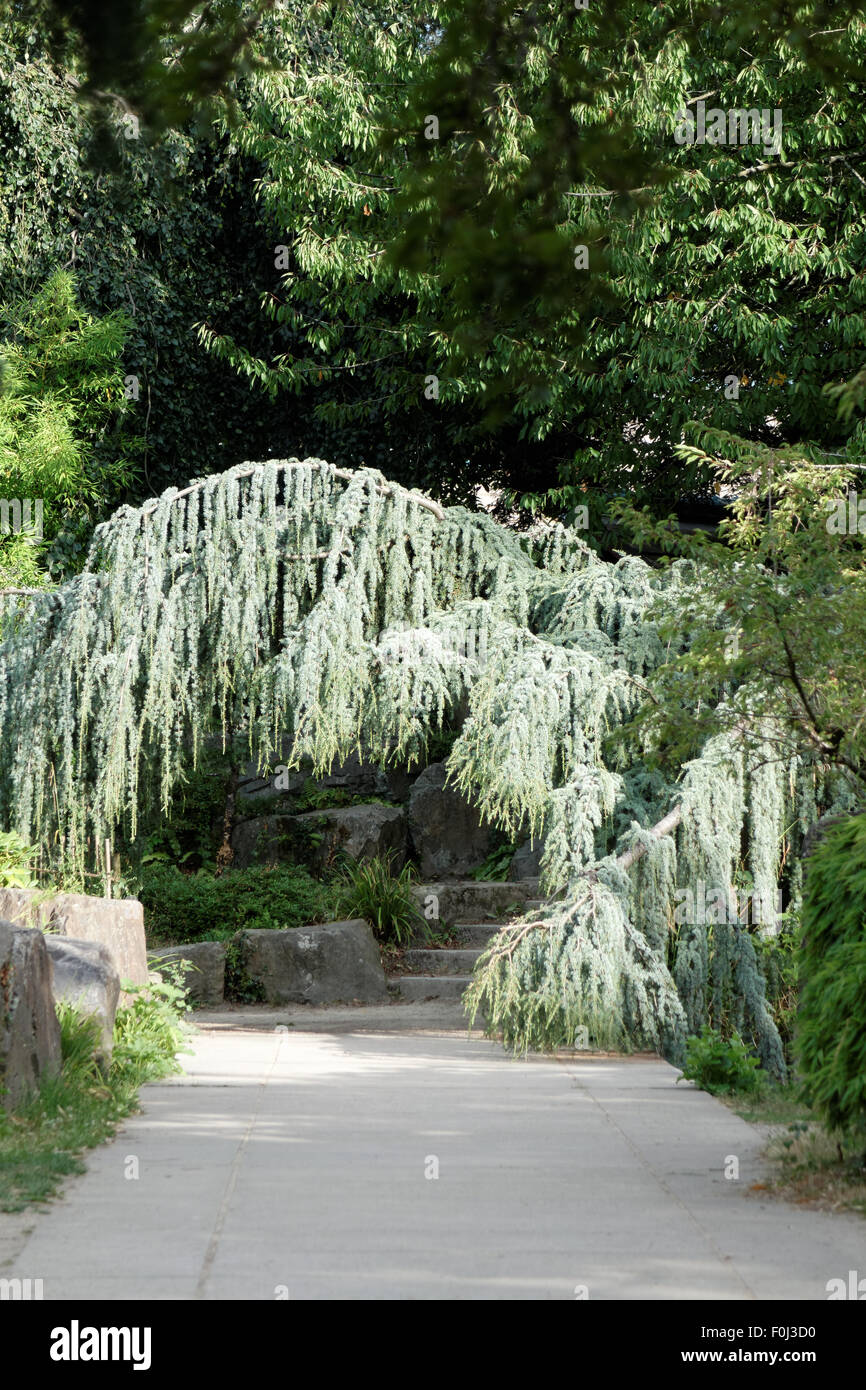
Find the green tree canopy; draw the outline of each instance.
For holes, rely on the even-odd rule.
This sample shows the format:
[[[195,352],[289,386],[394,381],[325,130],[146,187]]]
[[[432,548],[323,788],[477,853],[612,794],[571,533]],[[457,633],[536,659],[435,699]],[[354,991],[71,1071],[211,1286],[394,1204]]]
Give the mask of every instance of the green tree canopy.
[[[130,323],[120,312],[97,319],[85,313],[76,300],[73,277],[67,272],[55,272],[35,295],[0,306],[0,335],[4,388],[0,401],[0,489],[6,502],[26,505],[30,534],[12,528],[0,542],[3,584],[45,582],[49,570],[60,576],[83,563],[91,530],[133,483],[142,442],[127,418],[122,355]],[[20,517],[9,526],[20,526]]]
[[[857,372],[864,335],[864,205],[863,20],[837,5],[755,6],[748,15],[709,5],[538,7],[445,5],[393,14],[376,1],[361,8],[286,6],[262,25],[260,42],[277,69],[251,78],[253,94],[236,138],[263,166],[260,195],[281,230],[283,283],[263,301],[264,312],[292,331],[289,349],[268,359],[209,315],[203,333],[210,346],[267,391],[295,390],[322,421],[338,422],[356,457],[448,496],[457,478],[501,485],[554,509],[589,503],[596,523],[612,492],[667,503],[714,480],[704,460],[675,453],[689,418],[775,446],[809,439],[831,449],[862,441],[862,427],[840,423],[822,388]],[[767,111],[773,142],[679,145],[677,112],[700,99],[724,111]]]
[[[122,0],[3,0],[0,13],[5,29],[28,40],[36,39],[46,48],[54,64],[76,75],[75,85],[97,119],[101,157],[111,156],[110,116],[118,111],[156,132],[181,125],[215,106],[230,78],[251,64],[250,41],[263,11],[272,7],[271,0]]]
[[[254,202],[255,167],[206,124],[170,131],[156,142],[143,124],[138,139],[129,139],[120,120],[114,130],[120,165],[106,170],[93,158],[94,114],[79,102],[67,71],[54,65],[39,31],[25,39],[13,32],[0,34],[0,278],[4,298],[30,297],[60,269],[74,274],[82,310],[98,319],[124,315],[128,322],[123,358],[124,374],[136,378],[138,397],[128,405],[145,445],[141,458],[143,485],[133,499],[210,470],[214,458],[223,458],[227,466],[252,452],[281,452],[298,431],[296,414],[284,400],[269,408],[231,371],[203,351],[193,330],[205,306],[249,335],[262,351],[274,352],[285,337],[258,314],[258,297],[272,283],[273,255],[266,250],[273,238]]]
[[[709,543],[705,535],[683,536],[671,522],[657,524],[625,503],[619,508],[639,540],[697,560],[702,577],[685,608],[661,604],[654,615],[669,646],[669,658],[652,675],[653,702],[643,714],[653,728],[656,747],[670,766],[695,754],[706,739],[723,728],[764,741],[767,716],[778,722],[798,747],[847,770],[861,796],[866,795],[866,709],[863,698],[863,654],[866,649],[866,569],[863,564],[866,529],[866,500],[858,495],[864,473],[829,455],[795,446],[773,449],[705,428],[697,431],[701,444],[680,446],[681,454],[697,454],[733,493],[730,517],[720,525],[721,544]]]

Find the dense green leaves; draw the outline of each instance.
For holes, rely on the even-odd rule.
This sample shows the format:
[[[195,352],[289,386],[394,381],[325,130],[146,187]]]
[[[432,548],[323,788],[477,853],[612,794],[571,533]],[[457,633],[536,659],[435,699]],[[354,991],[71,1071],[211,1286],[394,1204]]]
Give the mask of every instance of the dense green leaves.
[[[216,39],[213,73],[225,75],[222,135],[212,140],[204,121],[175,128],[156,146],[146,120],[133,140],[118,106],[111,171],[94,163],[94,124],[69,78],[87,65],[73,43],[64,72],[43,23],[11,25],[0,65],[0,266],[7,284],[30,291],[61,265],[74,269],[89,312],[131,314],[126,367],[137,375],[151,489],[251,456],[315,453],[347,467],[361,462],[453,501],[472,499],[476,485],[505,486],[527,505],[556,513],[583,506],[595,545],[611,541],[600,525],[612,492],[667,504],[713,480],[703,458],[676,454],[690,419],[777,447],[805,439],[832,450],[862,439],[850,416],[839,416],[822,387],[857,377],[865,327],[863,297],[863,21],[834,4],[750,6],[749,17],[709,4],[560,7],[441,3],[430,9],[287,0],[258,16],[246,61],[228,78],[219,36],[248,17],[235,5],[209,5],[201,25],[171,39],[187,12],[140,5],[145,48],[165,20],[170,81],[185,81],[184,58],[170,46]],[[701,97],[721,108],[781,115],[781,149],[767,154],[763,134],[750,144],[676,144],[677,111]],[[100,77],[100,90],[131,93],[141,52],[133,43],[113,85]],[[106,27],[107,56],[118,35]]]
[[[3,360],[3,392],[0,396],[0,489],[6,502],[21,506],[22,516],[3,517],[11,529],[0,541],[0,570],[5,584],[43,583],[49,571],[59,576],[82,566],[92,525],[133,484],[142,444],[126,408],[122,355],[130,323],[121,312],[98,319],[85,313],[76,299],[74,280],[68,272],[55,272],[35,294],[0,306],[0,350]]]
[[[830,829],[809,862],[801,923],[801,989],[797,1031],[798,1055],[808,1099],[831,1127],[866,1129],[866,817],[862,813]]]
[[[272,6],[271,0],[127,0],[6,0],[0,7],[0,19],[25,40],[38,39],[46,48],[55,64],[77,72],[76,86],[98,116],[107,122],[114,113],[157,130],[177,125],[213,107],[227,81],[252,62],[248,43],[264,10]],[[111,147],[103,145],[99,153],[105,159]]]
[[[766,718],[776,719],[798,748],[844,770],[861,797],[866,789],[866,712],[863,700],[863,654],[866,649],[866,571],[863,564],[866,511],[856,490],[863,475],[844,458],[794,446],[772,449],[704,428],[697,433],[706,448],[687,446],[688,452],[717,465],[717,453],[727,455],[719,469],[720,480],[734,499],[720,533],[723,544],[707,543],[706,536],[683,537],[674,525],[654,524],[645,514],[623,504],[619,510],[639,543],[690,554],[700,561],[701,582],[687,595],[656,609],[670,658],[652,674],[653,705],[644,711],[644,722],[654,729],[656,746],[672,766],[701,749],[707,737],[723,726],[749,744],[766,740]]]
[[[600,520],[612,491],[655,503],[712,485],[711,464],[676,452],[689,419],[776,446],[807,439],[832,450],[861,435],[822,389],[859,371],[864,339],[864,115],[860,94],[866,50],[863,21],[836,5],[758,6],[747,17],[713,5],[522,7],[500,0],[482,8],[453,3],[394,16],[380,5],[285,6],[260,32],[264,50],[283,71],[254,78],[237,139],[263,164],[260,195],[281,229],[281,288],[265,300],[267,312],[293,333],[286,351],[267,359],[238,333],[207,324],[208,344],[266,390],[289,389],[310,402],[317,419],[341,425],[336,444],[388,473],[451,497],[475,483],[506,484],[524,503],[554,511],[588,505],[590,532],[603,544]],[[771,142],[745,119],[732,135],[754,143],[677,145],[678,110],[702,97],[712,109],[767,112]]]
[[[252,867],[217,877],[204,870],[194,875],[184,874],[173,865],[154,865],[142,871],[141,896],[149,942],[155,944],[209,940],[227,940],[241,930],[284,929],[329,919],[332,907],[330,890],[299,866],[283,866],[273,869]]]
[[[246,384],[201,349],[193,326],[206,314],[250,334],[250,342],[274,350],[270,324],[257,316],[258,295],[271,285],[272,241],[256,207],[253,187],[255,168],[206,126],[172,132],[155,145],[143,126],[138,139],[128,139],[120,122],[114,132],[120,163],[109,170],[93,162],[94,122],[89,109],[81,107],[64,71],[54,68],[38,35],[28,44],[0,33],[0,277],[4,298],[30,298],[59,270],[74,274],[81,310],[95,318],[127,322],[120,378],[133,377],[125,427],[144,438],[140,489],[130,488],[132,500],[211,469],[215,458],[227,465],[251,454],[285,453],[287,434],[296,430],[285,404],[269,409],[251,396]]]
[[[718,1032],[705,1026],[699,1035],[693,1035],[688,1041],[684,1071],[678,1079],[693,1080],[699,1088],[714,1094],[730,1094],[754,1091],[760,1084],[757,1059],[750,1054],[740,1038],[736,1036],[726,1039]]]

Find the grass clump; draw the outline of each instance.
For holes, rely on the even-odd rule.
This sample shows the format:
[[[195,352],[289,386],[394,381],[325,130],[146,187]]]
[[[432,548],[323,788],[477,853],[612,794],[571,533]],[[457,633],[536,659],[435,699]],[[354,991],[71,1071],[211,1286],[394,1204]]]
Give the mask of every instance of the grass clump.
[[[408,864],[397,873],[393,873],[393,855],[389,853],[368,860],[344,865],[334,881],[334,910],[338,917],[347,919],[362,918],[368,922],[381,944],[401,946],[426,929],[425,919],[419,910],[412,891],[414,871]]]
[[[180,1070],[176,1054],[185,1048],[184,1018],[189,1005],[177,971],[170,964],[162,967],[163,981],[139,987],[123,984],[133,1001],[117,1010],[112,1058],[106,1073],[97,1060],[101,1040],[98,1022],[64,1003],[57,1006],[61,1035],[61,1068],[57,1075],[44,1077],[39,1089],[12,1111],[0,1110],[0,1211],[15,1212],[52,1198],[65,1178],[83,1171],[82,1152],[110,1139],[119,1123],[138,1108],[139,1086]]]

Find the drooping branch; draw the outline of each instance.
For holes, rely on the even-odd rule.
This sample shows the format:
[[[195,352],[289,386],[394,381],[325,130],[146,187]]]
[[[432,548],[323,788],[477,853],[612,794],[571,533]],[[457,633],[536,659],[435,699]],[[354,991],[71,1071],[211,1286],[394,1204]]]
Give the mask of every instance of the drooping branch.
[[[688,564],[657,571],[633,556],[606,563],[571,529],[557,525],[523,537],[484,514],[434,503],[369,469],[339,470],[315,458],[243,465],[117,515],[98,529],[84,572],[25,609],[0,648],[0,806],[6,823],[31,840],[61,845],[80,868],[85,848],[122,828],[133,839],[140,805],[169,808],[206,736],[237,729],[257,764],[311,762],[315,773],[356,751],[417,761],[446,716],[461,711],[448,774],[488,819],[512,837],[545,829],[543,868],[550,911],[495,938],[471,986],[470,1002],[513,1047],[566,1045],[579,1028],[609,1046],[648,1045],[678,1058],[687,1032],[712,1018],[733,1018],[773,1065],[781,1055],[748,931],[698,925],[671,937],[668,927],[675,892],[680,885],[733,884],[748,842],[748,867],[762,893],[775,887],[785,835],[818,814],[814,771],[781,756],[772,730],[750,765],[720,710],[719,730],[673,781],[643,764],[646,747],[631,721],[651,697],[649,679],[668,653],[652,614],[661,593],[686,604],[694,576]],[[229,861],[234,783],[229,784],[221,864]]]
[[[678,827],[682,820],[682,805],[678,804],[650,830],[649,834],[659,840],[669,835]],[[625,873],[649,851],[646,843],[640,842],[618,857],[617,864]]]
[[[498,934],[491,950],[491,959],[513,955],[514,951],[532,932],[550,930],[551,920],[539,919],[528,922],[521,922],[503,927]],[[682,819],[682,807],[678,805],[649,830],[648,834],[659,840],[675,831]],[[617,867],[625,873],[649,851],[649,846],[643,840],[617,857],[615,862]],[[589,883],[598,882],[598,871],[590,868],[583,877]],[[573,910],[584,906],[590,896],[586,894],[573,902]]]
[[[436,502],[413,490],[402,488],[399,484],[377,483],[377,491],[384,495],[403,494],[422,507],[432,512],[440,521],[444,519],[444,512]],[[306,468],[314,467],[327,468],[332,476],[349,481],[356,475],[351,471],[337,468],[318,460],[289,460],[277,462],[274,466],[279,469]],[[170,500],[176,502],[205,487],[209,480],[203,479],[174,494]],[[261,465],[253,465],[249,467],[234,470],[234,476],[239,479],[253,476]],[[156,499],[139,510],[142,518],[155,512],[161,504],[162,499]]]

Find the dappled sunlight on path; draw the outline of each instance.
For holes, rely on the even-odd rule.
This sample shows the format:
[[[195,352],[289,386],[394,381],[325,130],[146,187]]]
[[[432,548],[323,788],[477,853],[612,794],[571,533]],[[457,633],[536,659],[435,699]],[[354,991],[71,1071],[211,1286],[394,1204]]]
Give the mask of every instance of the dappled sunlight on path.
[[[142,1114],[128,1122],[115,1142],[89,1155],[87,1175],[70,1183],[64,1200],[37,1218],[11,1264],[44,1279],[45,1298],[322,1299],[824,1299],[826,1281],[862,1264],[866,1227],[856,1219],[794,1209],[747,1194],[761,1174],[758,1133],[710,1096],[676,1084],[676,1070],[654,1058],[509,1058],[497,1044],[460,1033],[314,1032],[223,1027],[197,1033],[182,1076],[144,1089]],[[732,1155],[740,1166],[737,1181],[725,1179]]]

